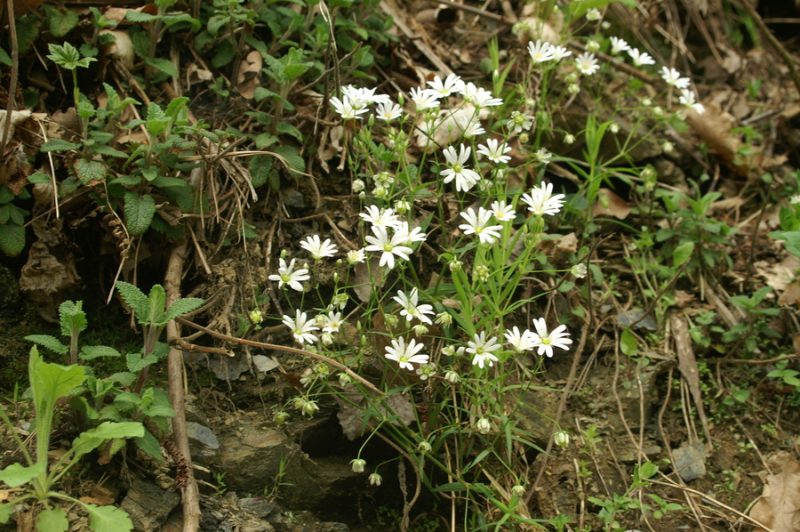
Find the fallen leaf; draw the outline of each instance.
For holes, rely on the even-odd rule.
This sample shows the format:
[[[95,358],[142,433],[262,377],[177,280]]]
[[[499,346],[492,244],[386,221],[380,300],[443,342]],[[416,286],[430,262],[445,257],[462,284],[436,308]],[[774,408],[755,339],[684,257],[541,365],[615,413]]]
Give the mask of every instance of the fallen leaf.
[[[768,458],[768,464],[775,473],[763,475],[765,483],[761,497],[752,508],[749,516],[763,524],[767,528],[757,528],[756,532],[800,532],[800,464],[789,452],[780,451]]]
[[[778,303],[782,306],[798,305],[800,302],[800,282],[793,282],[785,287],[785,288],[778,298]]]
[[[246,55],[244,59],[240,62],[239,69],[237,76],[237,89],[242,96],[247,99],[253,99],[255,90],[260,84],[260,73],[263,66],[263,61],[261,55],[258,51],[253,50]]]
[[[758,275],[764,278],[767,285],[773,288],[777,293],[786,290],[795,278],[795,273],[800,267],[800,258],[790,255],[778,263],[766,261],[756,261],[753,266]]]

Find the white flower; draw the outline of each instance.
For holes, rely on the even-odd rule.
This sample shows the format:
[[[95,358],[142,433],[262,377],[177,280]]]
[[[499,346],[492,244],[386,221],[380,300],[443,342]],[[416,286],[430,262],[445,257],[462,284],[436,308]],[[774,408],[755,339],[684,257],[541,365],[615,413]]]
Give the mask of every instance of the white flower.
[[[477,116],[473,116],[469,121],[465,129],[464,128],[463,136],[468,139],[476,137],[484,134],[485,130],[481,124]]]
[[[410,92],[411,99],[415,106],[416,111],[422,111],[435,108],[439,106],[438,96],[434,91],[427,89],[414,87]]]
[[[432,80],[427,82],[431,90],[440,98],[444,98],[449,96],[454,93],[459,93],[464,89],[465,83],[458,75],[451,73],[444,80],[438,75]]]
[[[557,45],[551,45],[551,51],[553,56],[553,60],[557,62],[561,61],[563,59],[572,55],[572,52],[565,47]]]
[[[455,179],[456,185],[456,190],[465,192],[470,190],[480,179],[480,175],[473,170],[469,169],[464,166],[471,154],[471,148],[461,143],[458,155],[454,147],[450,146],[444,149],[443,153],[447,162],[447,168],[439,173],[444,177],[444,184],[449,183]]]
[[[538,40],[537,41],[528,43],[528,50],[532,60],[536,64],[543,63],[554,59],[553,47],[552,44],[546,41]]]
[[[408,322],[415,318],[424,323],[428,324],[432,324],[432,320],[426,315],[434,315],[433,306],[429,304],[418,304],[418,290],[415,286],[411,291],[410,295],[406,295],[403,291],[398,291],[396,296],[391,298],[401,306],[400,316],[405,316]]]
[[[494,98],[490,91],[477,86],[471,82],[467,82],[463,88],[462,92],[462,96],[465,102],[469,103],[479,109],[486,107],[499,106],[503,104],[503,100],[500,98]]]
[[[400,220],[394,228],[395,232],[398,236],[398,240],[409,246],[414,243],[423,242],[426,240],[427,235],[423,233],[420,227],[415,227],[414,229],[410,229],[408,222]]]
[[[521,332],[516,325],[511,329],[505,331],[504,335],[507,342],[512,348],[514,351],[518,352],[530,351],[535,347],[533,334],[527,329]]]
[[[407,345],[403,337],[391,340],[391,346],[386,346],[386,351],[385,358],[398,362],[401,369],[415,370],[412,364],[427,364],[429,359],[428,355],[423,353],[419,353],[425,346],[421,343],[417,343],[413,337]]]
[[[590,53],[583,53],[576,58],[575,63],[577,70],[583,75],[590,76],[596,73],[599,69],[599,65],[594,55]]]
[[[558,447],[565,448],[569,446],[570,438],[569,433],[563,430],[560,430],[553,435],[553,441]]]
[[[597,21],[601,19],[602,15],[599,9],[595,8],[592,8],[587,11],[585,16],[586,16],[587,21]]]
[[[480,434],[487,434],[491,432],[492,428],[491,422],[487,418],[481,417],[476,423],[476,428]]]
[[[797,205],[800,204],[800,194],[790,196],[789,203],[793,205]]]
[[[506,201],[494,201],[491,205],[491,211],[495,218],[499,222],[506,222],[513,221],[516,215],[514,208],[510,205],[506,205]]]
[[[630,49],[630,45],[623,39],[615,36],[610,37],[611,49],[611,54],[615,55]]]
[[[350,250],[347,252],[346,259],[349,265],[353,265],[359,263],[363,263],[365,260],[365,252],[363,248],[355,250]]]
[[[576,139],[574,135],[569,133],[568,133],[564,135],[563,141],[564,143],[570,145],[574,143]]]
[[[703,104],[698,102],[696,94],[693,90],[687,89],[682,89],[679,98],[679,102],[686,107],[693,110],[699,114],[703,114],[705,111]]]
[[[570,273],[575,277],[579,279],[585,278],[587,274],[587,269],[586,265],[582,263],[574,264],[570,269]]]
[[[342,314],[339,312],[335,312],[331,311],[326,315],[320,315],[319,318],[321,318],[322,324],[322,328],[323,332],[328,333],[334,334],[339,332],[343,322],[342,319]]]
[[[528,205],[528,210],[538,216],[551,215],[557,214],[560,210],[564,202],[565,194],[557,194],[553,195],[553,184],[544,182],[540,185],[532,188],[529,194],[523,194],[522,201]]]
[[[382,209],[374,205],[371,205],[366,208],[366,213],[360,213],[358,216],[372,225],[385,228],[388,227],[397,227],[400,222],[397,216],[391,208]]]
[[[408,234],[403,232],[395,232],[390,239],[386,228],[376,226],[372,226],[371,229],[374,236],[368,235],[365,238],[370,245],[365,247],[365,251],[373,251],[382,253],[379,264],[382,268],[385,264],[389,269],[393,269],[395,264],[395,255],[404,260],[409,260],[409,255],[414,250],[406,245],[406,241]]]
[[[365,113],[369,110],[366,107],[356,108],[347,96],[343,96],[341,100],[336,97],[331,98],[330,102],[336,112],[345,120],[360,119],[360,115]]]
[[[373,103],[383,103],[390,102],[390,99],[388,95],[382,94],[376,95],[375,93],[376,89],[362,88],[357,88],[352,85],[348,85],[341,88],[343,96],[349,99],[355,108],[360,109],[364,108]]]
[[[382,482],[382,477],[379,473],[375,472],[372,472],[368,477],[369,484],[372,486],[377,487],[381,486]]]
[[[482,370],[487,363],[490,368],[498,359],[492,352],[501,348],[501,345],[497,343],[496,337],[491,337],[487,340],[484,331],[474,335],[472,340],[468,342],[466,352],[473,355],[472,365],[478,365]]]
[[[600,50],[600,45],[599,41],[592,39],[587,42],[585,46],[587,52],[595,53]]]
[[[357,458],[350,461],[352,471],[356,473],[363,473],[367,462],[363,459]]]
[[[362,192],[365,188],[366,186],[363,180],[359,179],[355,179],[352,183],[352,191],[357,194],[358,193]]]
[[[468,223],[457,226],[463,230],[466,235],[474,234],[478,236],[480,243],[487,244],[492,244],[500,237],[501,225],[488,225],[492,216],[492,211],[479,207],[477,214],[474,209],[470,207],[465,212],[461,212],[460,216]]]
[[[544,318],[533,319],[533,322],[536,332],[532,333],[534,346],[537,348],[537,354],[541,356],[544,354],[548,357],[553,357],[553,347],[557,347],[561,349],[568,350],[569,346],[572,342],[567,331],[565,325],[560,325],[552,331],[548,333],[547,326]]]
[[[313,235],[300,242],[300,247],[301,247],[309,252],[314,260],[319,260],[326,257],[331,257],[335,255],[338,250],[335,244],[332,243],[330,239],[321,240],[319,235]]]
[[[655,64],[655,60],[646,52],[642,52],[636,48],[632,47],[626,50],[628,54],[631,58],[635,66],[651,65]]]
[[[278,282],[281,289],[286,284],[295,291],[302,292],[303,288],[302,282],[310,279],[308,270],[304,268],[294,270],[295,266],[295,259],[291,260],[288,265],[283,258],[279,258],[279,265],[278,274],[273,274],[268,277],[269,280]]]
[[[681,77],[680,72],[673,68],[663,66],[661,70],[661,76],[665,83],[679,89],[686,89],[689,87],[690,81],[688,77]]]
[[[282,323],[288,327],[292,333],[294,338],[298,343],[303,344],[307,343],[312,344],[316,342],[318,338],[312,332],[320,329],[314,324],[314,320],[308,320],[306,313],[298,309],[294,318],[287,315],[282,315]]]
[[[511,148],[505,143],[501,143],[496,139],[490,139],[492,138],[486,140],[486,144],[478,146],[477,152],[493,162],[499,164],[503,164],[510,161],[511,157],[505,154],[511,152]]]
[[[552,159],[552,152],[551,152],[545,148],[540,148],[534,153],[534,157],[542,164],[548,164]]]
[[[388,102],[381,102],[377,107],[375,113],[378,119],[386,122],[390,122],[401,117],[402,115],[402,109],[399,105],[390,101]]]
[[[527,131],[531,129],[535,120],[533,116],[516,111],[513,111],[510,118],[507,122],[506,125],[513,133],[518,134],[523,131]]]

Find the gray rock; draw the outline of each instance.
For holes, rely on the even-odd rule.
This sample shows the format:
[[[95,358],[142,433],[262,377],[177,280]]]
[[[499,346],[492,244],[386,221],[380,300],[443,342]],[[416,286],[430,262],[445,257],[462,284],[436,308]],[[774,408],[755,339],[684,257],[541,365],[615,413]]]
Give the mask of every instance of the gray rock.
[[[187,424],[187,432],[192,454],[194,456],[205,458],[215,457],[220,447],[220,443],[215,433],[210,428],[190,420]]]
[[[675,462],[673,465],[675,470],[685,482],[688,482],[704,476],[706,474],[705,459],[705,448],[703,442],[697,442],[692,444],[685,443],[677,449],[674,449],[672,453]]]
[[[163,490],[155,485],[135,477],[127,494],[120,506],[130,515],[135,531],[146,532],[160,530],[170,514],[180,503],[180,495],[175,492]]]

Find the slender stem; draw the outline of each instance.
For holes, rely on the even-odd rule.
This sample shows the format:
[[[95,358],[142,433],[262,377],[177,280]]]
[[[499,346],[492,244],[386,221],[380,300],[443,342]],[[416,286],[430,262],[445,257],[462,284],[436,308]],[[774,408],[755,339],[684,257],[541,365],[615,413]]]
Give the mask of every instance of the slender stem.
[[[24,443],[17,433],[16,429],[7,416],[4,408],[0,404],[0,418],[9,430],[9,432],[20,450],[23,454],[29,467],[34,464],[33,460]]]

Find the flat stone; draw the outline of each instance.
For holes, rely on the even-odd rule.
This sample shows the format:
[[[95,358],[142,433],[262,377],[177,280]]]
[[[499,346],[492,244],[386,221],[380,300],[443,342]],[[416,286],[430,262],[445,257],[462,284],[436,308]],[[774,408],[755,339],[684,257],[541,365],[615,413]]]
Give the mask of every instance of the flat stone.
[[[187,433],[191,449],[192,455],[207,458],[215,456],[220,447],[219,439],[210,428],[190,420],[187,424]]]
[[[134,525],[134,531],[147,532],[160,530],[170,514],[180,503],[180,495],[175,492],[163,490],[156,485],[134,477],[126,497],[122,501],[121,506],[129,515]]]
[[[684,443],[680,448],[672,450],[672,454],[675,462],[673,466],[675,470],[685,482],[688,482],[704,476],[706,474],[705,459],[705,448],[703,442],[697,442],[693,444]]]

